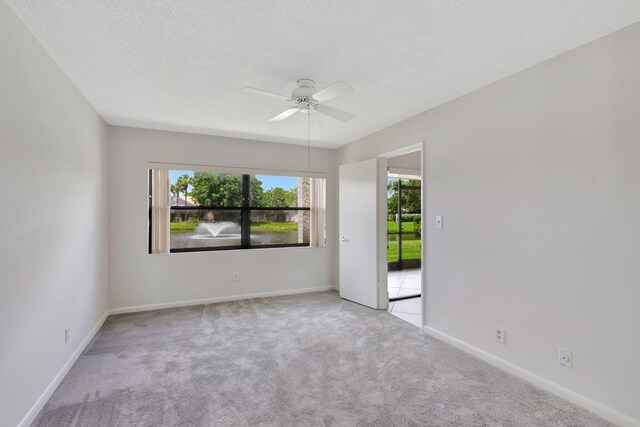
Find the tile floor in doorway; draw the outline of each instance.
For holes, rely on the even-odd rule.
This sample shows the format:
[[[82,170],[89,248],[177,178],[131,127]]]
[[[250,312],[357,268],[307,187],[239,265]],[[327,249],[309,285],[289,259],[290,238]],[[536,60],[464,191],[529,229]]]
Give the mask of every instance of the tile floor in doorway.
[[[388,273],[388,290],[390,298],[417,294],[421,293],[421,269],[412,269],[410,270],[392,271]],[[389,303],[388,312],[393,315],[417,326],[421,328],[421,313],[422,301],[420,297],[391,302]]]

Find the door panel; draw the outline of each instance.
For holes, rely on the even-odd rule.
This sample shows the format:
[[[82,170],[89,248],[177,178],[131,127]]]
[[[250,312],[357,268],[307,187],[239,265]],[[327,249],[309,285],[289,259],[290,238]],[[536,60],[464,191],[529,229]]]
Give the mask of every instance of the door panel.
[[[379,207],[378,159],[374,159],[339,166],[339,220],[340,234],[339,238],[340,268],[339,275],[340,297],[375,309],[387,304],[381,303],[379,299],[378,282],[378,223],[377,219]]]

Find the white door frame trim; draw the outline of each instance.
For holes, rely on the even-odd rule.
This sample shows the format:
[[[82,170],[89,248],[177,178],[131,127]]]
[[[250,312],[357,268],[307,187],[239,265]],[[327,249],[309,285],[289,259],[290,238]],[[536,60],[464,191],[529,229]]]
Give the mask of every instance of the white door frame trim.
[[[421,153],[420,166],[421,177],[423,184],[421,187],[421,224],[422,228],[421,239],[421,293],[422,297],[421,312],[421,329],[424,330],[426,318],[427,261],[426,254],[426,238],[427,222],[426,185],[424,185],[426,168],[425,159],[425,155],[426,141],[408,145],[385,153],[377,155],[378,159],[387,159],[418,151]],[[387,255],[386,216],[378,215],[380,222],[378,225],[379,258],[378,256],[379,264],[378,269],[380,278],[387,269],[386,263]],[[388,304],[388,286],[386,277],[380,281],[381,295],[384,294],[381,306],[386,308]],[[386,185],[380,191],[380,198],[383,199],[382,192],[384,192],[384,200],[386,200]],[[386,202],[383,209],[386,213]]]

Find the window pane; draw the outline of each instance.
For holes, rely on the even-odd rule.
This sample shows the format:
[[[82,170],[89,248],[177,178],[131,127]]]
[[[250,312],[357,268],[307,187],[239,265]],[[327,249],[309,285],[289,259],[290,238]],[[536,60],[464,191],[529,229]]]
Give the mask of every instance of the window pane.
[[[402,260],[419,259],[421,258],[421,242],[420,237],[413,234],[402,234]]]
[[[396,222],[396,216],[394,215],[388,215],[387,228],[387,232],[394,233],[398,232],[398,222]]]
[[[415,189],[408,189],[402,188],[402,214],[412,214],[421,212],[421,190]]]
[[[255,210],[251,212],[251,236],[250,240],[251,244],[256,246],[265,245],[309,243],[309,224],[310,212],[297,210]]]
[[[169,173],[170,186],[169,202],[170,206],[194,206],[194,202],[191,196],[192,189],[193,171],[181,170],[171,170]]]
[[[194,172],[188,187],[187,202],[191,202],[196,206],[227,207],[242,207],[242,174]],[[181,194],[180,199],[184,197],[185,184],[179,181],[173,182],[173,175],[171,185],[172,193],[176,189],[181,190]]]
[[[394,234],[389,234],[388,237],[388,262],[397,262],[399,261],[398,256],[398,239],[399,241],[398,235]]]
[[[241,246],[241,210],[213,210],[209,209],[195,210],[181,210],[171,209],[170,220],[170,249]]]
[[[307,177],[283,176],[259,175],[252,175],[250,182],[250,190],[251,198],[250,202],[252,207],[309,207],[310,197],[309,198],[310,179]]]
[[[421,227],[420,228],[421,218],[421,214],[402,214],[402,232],[409,232],[420,233]]]
[[[388,178],[387,197],[387,210],[389,217],[389,221],[397,221],[398,207],[398,178]],[[390,223],[389,227],[389,231],[397,231],[397,224],[392,227]]]

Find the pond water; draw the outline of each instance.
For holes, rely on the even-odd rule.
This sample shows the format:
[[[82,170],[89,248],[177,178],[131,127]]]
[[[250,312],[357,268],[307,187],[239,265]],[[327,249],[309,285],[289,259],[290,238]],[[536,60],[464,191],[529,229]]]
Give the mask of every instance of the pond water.
[[[240,228],[238,224],[233,222],[219,222],[217,223],[200,223],[194,232],[180,233],[172,233],[170,236],[170,245],[171,249],[237,246],[241,246]],[[294,244],[298,243],[298,234],[297,230],[256,230],[251,232],[251,244],[257,246],[262,245],[285,244]]]

